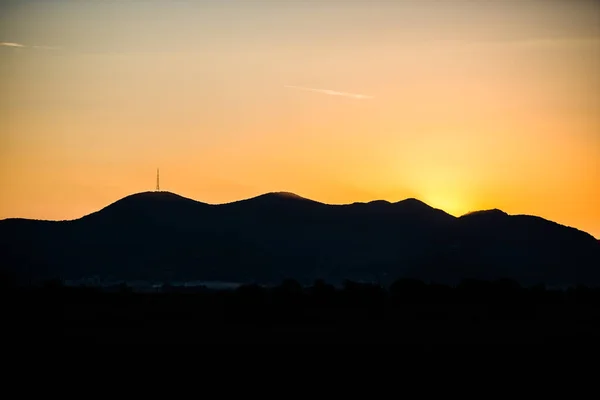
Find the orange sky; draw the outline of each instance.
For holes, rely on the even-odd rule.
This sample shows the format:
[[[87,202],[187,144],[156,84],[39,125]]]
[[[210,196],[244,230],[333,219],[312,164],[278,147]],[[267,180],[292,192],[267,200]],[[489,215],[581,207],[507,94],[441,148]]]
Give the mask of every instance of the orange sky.
[[[203,202],[218,203],[250,197],[264,192],[286,190],[323,202],[334,203],[415,197],[456,215],[483,208],[538,215],[600,236],[600,3],[596,1],[503,0],[499,1],[288,1],[223,0],[217,1],[78,2],[50,0],[0,2],[0,171],[3,184],[0,193],[0,218],[72,219],[90,213],[125,195],[154,188],[156,167],[161,167],[162,188]],[[364,99],[285,86],[295,86],[371,96]]]

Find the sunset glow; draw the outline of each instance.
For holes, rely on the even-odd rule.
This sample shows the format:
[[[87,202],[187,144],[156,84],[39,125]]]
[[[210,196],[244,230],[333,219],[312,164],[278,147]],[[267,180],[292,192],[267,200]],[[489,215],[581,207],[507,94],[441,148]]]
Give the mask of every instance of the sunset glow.
[[[128,194],[155,189],[156,168],[160,168],[162,189],[208,203],[228,202],[274,191],[287,191],[318,201],[337,204],[382,199],[395,202],[412,196],[457,216],[474,210],[497,208],[512,214],[533,214],[589,232],[600,239],[600,2],[582,0],[420,1],[251,1],[118,1],[78,2],[51,0],[0,2],[0,165],[4,189],[0,193],[0,218],[72,219],[91,213]]]

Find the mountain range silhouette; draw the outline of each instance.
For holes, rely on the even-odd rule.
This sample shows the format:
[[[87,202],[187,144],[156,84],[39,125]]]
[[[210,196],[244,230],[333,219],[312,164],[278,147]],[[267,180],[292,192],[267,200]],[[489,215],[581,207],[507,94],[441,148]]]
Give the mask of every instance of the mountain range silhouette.
[[[145,280],[149,281],[188,280],[270,283],[278,283],[287,278],[309,283],[318,278],[337,283],[345,279],[371,281],[387,284],[401,277],[414,278],[430,282],[454,284],[464,279],[489,279],[510,278],[525,284],[569,285],[582,284],[593,286],[600,284],[600,242],[585,232],[534,216],[508,214],[498,209],[479,211],[456,217],[413,198],[393,203],[381,200],[343,205],[328,205],[286,192],[274,192],[235,202],[216,205],[200,202],[169,192],[144,192],[125,197],[96,212],[72,221],[44,221],[12,218],[0,221],[0,251],[3,272],[23,283],[41,282],[50,279],[81,279],[94,276],[109,280]]]

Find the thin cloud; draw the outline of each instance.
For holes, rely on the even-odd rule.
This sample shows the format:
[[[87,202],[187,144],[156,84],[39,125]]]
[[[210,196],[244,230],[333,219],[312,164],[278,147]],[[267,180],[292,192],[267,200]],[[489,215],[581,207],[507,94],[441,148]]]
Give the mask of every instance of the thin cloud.
[[[329,95],[336,96],[340,96],[352,98],[357,99],[370,99],[374,97],[372,96],[343,92],[326,89],[321,89],[304,87],[288,85],[284,85],[284,87],[307,91],[310,91]]]
[[[11,47],[21,48],[26,47],[25,45],[17,43],[9,42],[0,42],[0,46]]]
[[[31,45],[27,45],[19,43],[11,42],[0,42],[0,46],[16,48],[32,48],[36,49],[55,50],[60,48],[53,46],[47,46]]]

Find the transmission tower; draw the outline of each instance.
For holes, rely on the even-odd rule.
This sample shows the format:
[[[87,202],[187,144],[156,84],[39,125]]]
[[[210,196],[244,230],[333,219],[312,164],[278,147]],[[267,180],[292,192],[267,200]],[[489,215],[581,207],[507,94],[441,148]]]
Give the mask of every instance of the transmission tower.
[[[157,167],[156,183],[156,190],[157,192],[160,191],[159,173],[159,170]]]

